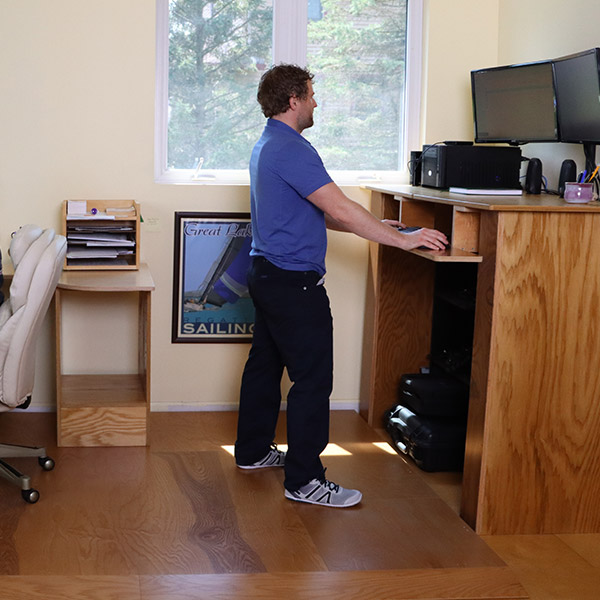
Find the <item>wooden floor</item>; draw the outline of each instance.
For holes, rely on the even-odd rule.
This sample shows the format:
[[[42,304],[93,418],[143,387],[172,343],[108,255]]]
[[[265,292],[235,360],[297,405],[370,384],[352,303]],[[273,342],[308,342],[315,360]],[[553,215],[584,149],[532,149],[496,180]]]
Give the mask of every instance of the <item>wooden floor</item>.
[[[600,534],[560,534],[558,535],[528,535],[482,536],[483,540],[511,567],[513,572],[530,595],[531,600],[598,600],[600,596]],[[426,473],[420,472],[421,476],[436,493],[458,514],[460,503],[460,481],[461,477],[459,473]]]
[[[291,502],[283,498],[283,470],[245,471],[237,469],[227,448],[235,439],[236,413],[152,413],[149,448],[55,448],[55,415],[51,413],[0,414],[0,439],[5,443],[44,444],[57,464],[53,472],[43,472],[32,459],[11,459],[30,475],[42,498],[35,506],[22,502],[18,488],[0,480],[0,599],[194,600],[199,599],[438,599],[597,598],[600,587],[598,537],[537,536],[514,543],[507,538],[481,539],[463,523],[446,500],[426,483],[420,471],[378,445],[383,439],[353,411],[332,412],[331,438],[333,455],[324,456],[328,477],[345,485],[359,487],[365,496],[359,507],[338,510]],[[595,596],[567,594],[575,578],[587,578],[589,585],[580,582],[581,593],[594,590]],[[283,429],[277,441],[286,442]]]

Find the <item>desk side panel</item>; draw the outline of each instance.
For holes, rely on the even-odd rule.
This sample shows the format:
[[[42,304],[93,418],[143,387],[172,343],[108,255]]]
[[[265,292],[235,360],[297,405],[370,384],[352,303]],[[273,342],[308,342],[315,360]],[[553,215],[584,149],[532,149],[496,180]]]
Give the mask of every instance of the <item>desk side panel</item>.
[[[479,248],[483,260],[478,269],[475,320],[470,387],[469,409],[462,489],[461,516],[471,527],[476,528],[485,427],[486,403],[488,388],[488,374],[490,361],[496,268],[496,252],[498,237],[498,220],[497,213],[489,212],[480,215]]]
[[[58,446],[62,446],[61,428],[60,426],[62,415],[61,411],[62,407],[62,391],[63,387],[62,376],[62,291],[58,287],[55,291],[55,341],[56,363],[56,397],[57,419],[57,440]]]
[[[600,372],[593,363],[600,354],[600,237],[600,215],[591,213],[505,213],[499,216],[499,237],[490,364],[479,514],[477,532],[491,534],[600,532]]]
[[[383,416],[397,402],[397,385],[403,373],[416,372],[420,367],[429,365],[428,357],[430,346],[435,264],[396,248],[372,244],[365,319],[365,340],[363,348],[363,364],[360,407],[361,413],[373,427],[381,427]],[[397,218],[399,205],[390,195],[373,193],[371,211],[380,218]]]

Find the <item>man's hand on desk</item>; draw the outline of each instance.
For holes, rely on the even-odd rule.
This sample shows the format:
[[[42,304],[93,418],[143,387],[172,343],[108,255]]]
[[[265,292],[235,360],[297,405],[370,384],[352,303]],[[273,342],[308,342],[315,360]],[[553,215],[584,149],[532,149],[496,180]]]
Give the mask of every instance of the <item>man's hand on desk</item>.
[[[400,240],[398,247],[405,250],[412,250],[417,248],[435,250],[445,250],[448,244],[448,240],[445,234],[435,229],[406,227],[402,222],[386,219],[383,222],[393,227],[397,228],[400,233]]]

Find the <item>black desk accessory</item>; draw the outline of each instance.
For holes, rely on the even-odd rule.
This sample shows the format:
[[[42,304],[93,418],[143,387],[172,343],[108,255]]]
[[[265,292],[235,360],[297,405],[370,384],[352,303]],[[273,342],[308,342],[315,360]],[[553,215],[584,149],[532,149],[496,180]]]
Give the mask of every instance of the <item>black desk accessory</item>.
[[[540,159],[536,158],[531,158],[529,162],[526,175],[525,190],[527,194],[541,194],[542,178],[542,164]]]
[[[560,197],[564,197],[565,185],[566,182],[572,182],[576,181],[576,170],[577,172],[576,163],[571,159],[567,159],[562,162],[560,172],[558,186],[558,192]]]

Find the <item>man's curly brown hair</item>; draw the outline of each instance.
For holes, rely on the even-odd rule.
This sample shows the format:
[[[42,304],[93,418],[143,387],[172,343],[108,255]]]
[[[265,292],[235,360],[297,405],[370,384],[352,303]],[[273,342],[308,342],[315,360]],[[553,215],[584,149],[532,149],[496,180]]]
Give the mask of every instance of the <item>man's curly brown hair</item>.
[[[265,117],[269,118],[287,111],[290,107],[289,101],[293,96],[302,99],[306,99],[308,95],[308,81],[312,81],[314,77],[309,71],[296,65],[280,64],[270,68],[262,76],[258,86],[257,99]]]

